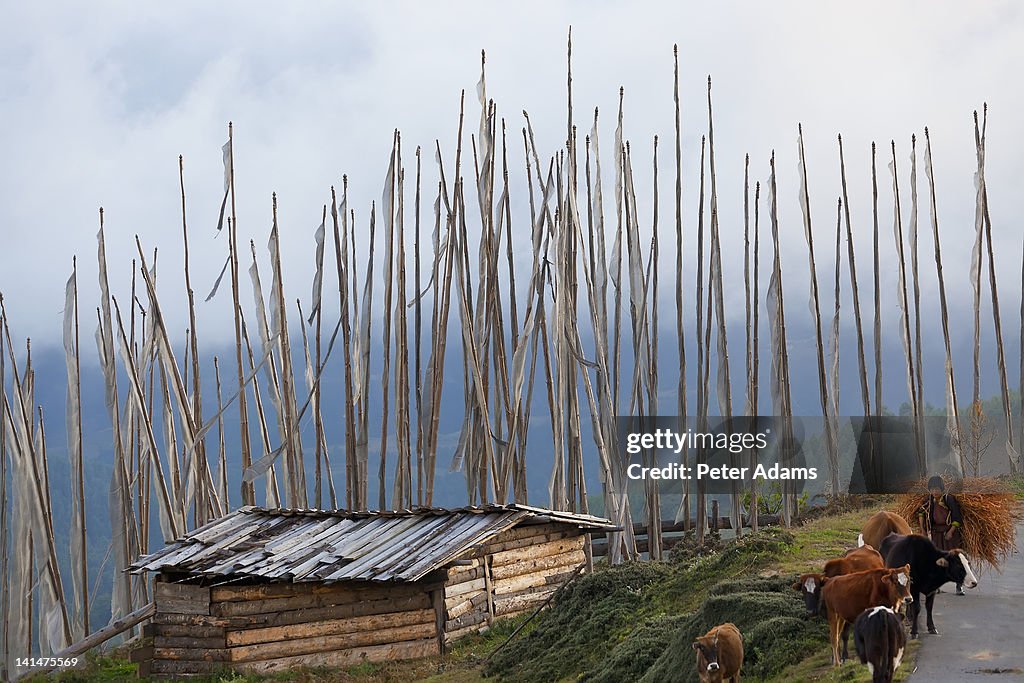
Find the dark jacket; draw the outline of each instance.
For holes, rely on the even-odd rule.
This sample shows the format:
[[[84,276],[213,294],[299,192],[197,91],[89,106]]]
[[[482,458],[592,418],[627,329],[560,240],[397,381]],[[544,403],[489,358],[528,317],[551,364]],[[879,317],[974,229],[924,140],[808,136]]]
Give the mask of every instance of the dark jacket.
[[[963,521],[959,504],[954,495],[944,494],[937,500],[930,494],[923,505],[919,508],[918,515],[919,522],[923,521],[923,526],[926,532],[930,533],[933,521],[933,509],[936,504],[946,509],[946,525],[950,527],[962,528]]]

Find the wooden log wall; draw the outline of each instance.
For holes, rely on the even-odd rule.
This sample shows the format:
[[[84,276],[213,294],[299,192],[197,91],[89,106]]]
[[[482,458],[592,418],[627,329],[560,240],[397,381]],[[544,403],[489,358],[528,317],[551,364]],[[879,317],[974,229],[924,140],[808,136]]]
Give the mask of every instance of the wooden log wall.
[[[140,675],[171,677],[189,674],[206,674],[229,668],[240,671],[263,673],[285,670],[297,666],[351,666],[363,662],[415,658],[439,654],[438,607],[444,586],[432,579],[428,582],[363,586],[294,583],[207,587],[158,581],[156,585],[156,612],[151,623],[144,628],[144,635],[152,638],[152,645],[133,652],[133,661],[140,661]]]
[[[512,617],[538,607],[571,576],[578,566],[585,562],[584,537],[577,529],[558,524],[537,524],[521,526],[502,533],[477,551],[474,557],[449,570],[449,577],[445,584],[445,643],[466,635],[486,630],[495,619]]]

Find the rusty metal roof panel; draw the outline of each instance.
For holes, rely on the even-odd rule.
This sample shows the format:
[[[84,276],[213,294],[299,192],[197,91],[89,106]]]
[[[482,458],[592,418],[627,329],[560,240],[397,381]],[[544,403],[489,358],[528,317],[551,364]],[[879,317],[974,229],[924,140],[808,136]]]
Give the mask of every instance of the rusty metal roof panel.
[[[195,530],[161,550],[137,559],[130,569],[134,573],[165,570],[217,577],[245,577],[269,580],[308,581],[416,581],[466,555],[500,533],[521,524],[557,523],[583,530],[608,530],[616,528],[607,519],[518,505],[490,506],[453,509],[431,508],[384,512],[366,511],[361,512],[290,509],[266,510],[248,505]]]

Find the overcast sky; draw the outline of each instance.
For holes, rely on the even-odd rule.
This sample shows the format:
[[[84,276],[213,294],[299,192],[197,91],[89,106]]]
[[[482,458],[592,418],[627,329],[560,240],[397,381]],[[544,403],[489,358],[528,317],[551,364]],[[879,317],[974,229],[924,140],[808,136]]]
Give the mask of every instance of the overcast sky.
[[[487,50],[487,92],[509,124],[517,230],[526,227],[520,113],[528,109],[542,155],[555,153],[565,139],[565,32],[573,26],[575,119],[582,133],[590,130],[594,106],[600,107],[607,176],[619,86],[625,86],[625,135],[632,143],[643,220],[650,220],[651,138],[661,134],[662,258],[668,278],[673,254],[672,45],[679,43],[683,102],[685,230],[694,239],[700,136],[706,129],[705,79],[713,77],[721,221],[726,250],[741,243],[743,154],[750,152],[752,180],[766,180],[770,150],[776,149],[787,290],[802,305],[808,293],[804,240],[797,201],[797,123],[804,123],[822,290],[830,292],[836,197],[839,193],[836,134],[843,133],[862,285],[870,283],[870,142],[877,139],[885,295],[894,287],[889,140],[896,139],[905,216],[909,216],[909,136],[931,127],[947,280],[955,316],[970,310],[969,255],[973,239],[975,162],[971,111],[989,102],[987,178],[1007,329],[1013,340],[1020,297],[1022,144],[1024,12],[1016,2],[858,2],[855,8],[820,2],[714,3],[515,2],[500,10],[488,3],[173,3],[8,4],[0,33],[0,281],[15,337],[32,336],[39,344],[58,343],[64,288],[74,254],[79,257],[84,326],[91,334],[97,297],[95,251],[98,206],[105,206],[112,289],[126,302],[136,233],[146,249],[160,248],[160,292],[167,317],[184,331],[177,155],[184,155],[195,290],[201,301],[227,256],[225,239],[213,239],[222,184],[221,148],[233,119],[240,235],[254,241],[265,269],[272,192],[278,192],[287,292],[308,304],[315,229],[331,186],[348,173],[363,245],[370,201],[380,198],[393,128],[401,129],[410,177],[415,146],[440,144],[451,166],[460,89],[467,89],[468,131],[474,130],[480,112],[475,97],[482,48]],[[923,160],[920,156],[922,307],[938,310]],[[199,310],[203,342],[229,339],[227,291]],[[725,252],[730,300],[742,300],[738,252]],[[436,185],[432,152],[424,154],[424,207],[431,206]]]

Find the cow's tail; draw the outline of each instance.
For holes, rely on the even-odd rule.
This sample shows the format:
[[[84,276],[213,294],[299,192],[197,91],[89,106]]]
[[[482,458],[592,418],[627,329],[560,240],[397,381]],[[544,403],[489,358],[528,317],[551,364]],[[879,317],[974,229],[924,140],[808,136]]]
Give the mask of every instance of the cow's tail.
[[[863,533],[858,534],[858,547],[863,547],[865,544]]]
[[[895,654],[891,646],[897,635],[891,631],[893,625],[888,612],[880,612],[878,615],[882,617],[883,627],[881,630],[881,657],[875,675],[875,680],[892,682],[893,678],[893,665]]]

